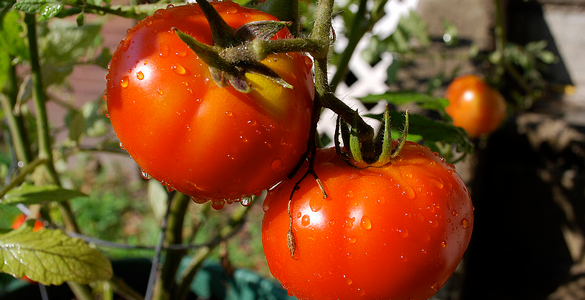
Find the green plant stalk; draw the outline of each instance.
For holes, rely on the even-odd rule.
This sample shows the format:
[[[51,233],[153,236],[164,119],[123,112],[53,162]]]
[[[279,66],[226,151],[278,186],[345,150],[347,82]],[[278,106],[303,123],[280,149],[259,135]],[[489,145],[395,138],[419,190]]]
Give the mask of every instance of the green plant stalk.
[[[173,296],[176,286],[175,278],[182,259],[187,252],[184,250],[175,250],[167,249],[164,262],[161,271],[161,275],[154,288],[153,299],[159,300],[170,299],[176,299]],[[168,245],[177,245],[182,244],[183,239],[182,236],[183,225],[188,206],[191,201],[189,197],[181,193],[176,192],[173,197],[168,217],[165,238],[165,243]]]
[[[18,87],[16,71],[16,66],[10,63],[8,74],[8,78],[3,91],[3,94],[0,94],[0,104],[5,113],[10,133],[11,141],[15,151],[17,160],[21,161],[26,165],[31,161],[32,156],[29,146],[30,144],[28,140],[26,130],[22,116],[18,116],[10,112],[14,111],[14,106],[16,105],[18,94]]]
[[[36,15],[27,13],[24,18],[27,28],[27,36],[30,51],[31,75],[33,86],[32,95],[35,109],[39,143],[39,148],[38,159],[47,161],[45,165],[51,180],[56,184],[60,186],[60,180],[54,166],[51,147],[51,142],[46,105],[47,100],[42,81],[42,76],[38,49],[36,29]],[[94,299],[88,286],[79,284],[74,282],[68,282],[69,287],[79,300],[89,300]],[[67,202],[60,202],[60,211],[66,216],[68,228],[79,233],[79,229],[76,224],[70,207]]]
[[[367,0],[361,0],[358,10],[355,15],[351,25],[347,28],[351,30],[348,39],[348,44],[343,52],[341,57],[336,67],[337,67],[336,71],[331,80],[330,85],[332,91],[334,92],[341,81],[346,75],[349,67],[349,63],[353,55],[358,44],[366,33],[371,30],[374,25],[384,14],[384,8],[386,0],[377,3],[373,11],[369,12],[370,18],[365,17],[368,15]]]
[[[2,199],[6,193],[20,184],[25,180],[27,176],[33,172],[38,166],[48,163],[48,159],[43,159],[37,158],[26,165],[20,170],[19,174],[15,177],[5,186],[0,190],[0,199]]]
[[[199,269],[203,262],[222,241],[231,236],[239,230],[245,222],[247,214],[253,205],[246,207],[240,206],[233,212],[228,223],[224,226],[222,226],[221,232],[205,246],[198,249],[191,259],[188,265],[182,273],[179,278],[177,291],[174,299],[180,300],[184,300],[188,295],[192,281],[193,281],[197,271]]]

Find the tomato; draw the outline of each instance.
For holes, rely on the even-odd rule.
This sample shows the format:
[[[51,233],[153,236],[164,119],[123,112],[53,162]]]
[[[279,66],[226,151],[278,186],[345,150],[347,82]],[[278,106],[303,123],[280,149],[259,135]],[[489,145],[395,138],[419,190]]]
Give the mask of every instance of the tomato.
[[[11,225],[12,230],[13,229],[17,229],[27,220],[27,216],[25,214],[21,213],[16,217]],[[44,228],[44,224],[41,221],[37,220],[36,219],[33,229],[33,231],[38,231]]]
[[[285,181],[269,192],[263,206],[265,213],[262,225],[263,247],[271,272],[291,295],[304,299],[428,299],[442,287],[455,270],[469,243],[473,226],[473,206],[466,186],[453,167],[427,148],[408,141],[399,156],[383,167],[359,169],[351,166],[332,149],[317,150],[314,169],[324,185],[328,198],[324,199],[320,189],[310,175],[300,184],[291,201],[292,227],[296,243],[293,259],[288,247],[287,236],[289,225],[287,206],[294,185],[306,169],[301,169],[295,178]]]
[[[208,22],[197,4],[188,4],[159,10],[142,21],[129,31],[114,53],[110,63],[107,78],[106,96],[109,118],[122,146],[139,165],[145,177],[156,179],[171,188],[192,196],[194,200],[204,202],[210,199],[222,207],[224,199],[237,200],[260,192],[272,186],[287,176],[298,162],[306,150],[310,128],[314,94],[314,84],[311,70],[312,62],[307,56],[297,53],[286,53],[271,55],[261,62],[278,74],[295,89],[286,88],[259,75],[246,74],[253,91],[246,93],[237,92],[233,87],[220,87],[212,80],[208,67],[170,28],[175,27],[203,43],[213,44]],[[261,11],[245,8],[228,1],[211,3],[229,25],[235,28],[253,21],[277,19]],[[290,32],[285,28],[276,34],[275,39],[291,38]]]
[[[506,113],[506,104],[502,95],[496,90],[492,88],[475,75],[467,75],[456,78],[448,87],[445,96],[449,101],[446,111],[453,119],[454,125],[464,128],[472,138],[491,133],[497,129],[501,123]]]

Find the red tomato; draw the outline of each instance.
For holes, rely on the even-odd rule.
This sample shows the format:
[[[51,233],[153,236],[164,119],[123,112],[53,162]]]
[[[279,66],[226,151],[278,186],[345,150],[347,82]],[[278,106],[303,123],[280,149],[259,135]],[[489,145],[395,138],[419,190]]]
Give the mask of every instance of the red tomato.
[[[289,223],[287,204],[295,183],[306,169],[300,170],[295,178],[285,181],[269,193],[264,204],[265,215],[262,226],[263,247],[271,271],[289,293],[301,299],[428,299],[442,287],[455,270],[469,243],[473,226],[473,208],[467,188],[453,167],[428,149],[408,141],[398,157],[384,167],[360,169],[351,166],[331,149],[319,150],[316,157],[314,169],[322,181],[329,197],[324,200],[319,187],[309,175],[300,185],[291,202],[291,213],[296,244],[295,257],[291,258],[287,242]]]
[[[25,214],[21,213],[16,217],[11,225],[12,230],[13,229],[17,229],[27,220],[27,216]],[[38,231],[44,228],[44,224],[40,221],[38,220],[37,219],[33,228],[33,231]]]
[[[223,199],[235,200],[255,194],[272,186],[287,176],[298,162],[306,149],[311,123],[314,92],[314,85],[311,71],[312,63],[307,56],[296,53],[283,53],[270,56],[262,62],[295,88],[290,90],[258,75],[246,75],[253,89],[249,94],[241,93],[230,87],[221,88],[212,80],[208,67],[170,28],[175,27],[204,43],[213,44],[208,23],[198,5],[188,4],[159,10],[130,30],[115,51],[109,66],[106,94],[109,117],[121,144],[142,169],[145,176],[154,178],[171,188],[192,196],[196,200],[210,200],[223,205]],[[276,19],[260,11],[242,7],[229,1],[211,3],[229,25],[235,28],[253,21]],[[274,37],[279,39],[292,37],[286,27]]]
[[[506,104],[502,95],[496,90],[492,88],[475,75],[467,75],[456,78],[448,87],[445,96],[449,101],[449,105],[445,110],[453,119],[454,125],[464,128],[472,138],[491,133],[497,129],[501,123],[505,115],[506,109]]]

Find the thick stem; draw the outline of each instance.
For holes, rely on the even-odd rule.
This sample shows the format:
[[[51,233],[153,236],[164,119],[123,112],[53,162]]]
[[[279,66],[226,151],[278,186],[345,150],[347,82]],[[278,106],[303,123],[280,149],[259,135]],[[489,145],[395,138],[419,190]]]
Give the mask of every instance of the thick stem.
[[[154,288],[154,294],[152,299],[160,300],[167,299],[175,299],[174,295],[176,286],[175,278],[181,261],[185,254],[187,253],[184,249],[180,250],[174,250],[168,249],[166,251],[165,260],[161,270],[160,277]],[[180,245],[183,241],[182,237],[184,220],[188,205],[191,201],[189,197],[181,193],[176,192],[173,198],[168,214],[167,224],[165,238],[165,244],[170,245]]]
[[[229,223],[222,227],[220,233],[205,246],[198,249],[191,259],[188,265],[179,277],[178,287],[174,299],[181,300],[186,299],[189,291],[191,282],[193,281],[197,271],[203,262],[221,242],[225,240],[237,232],[245,222],[247,214],[253,205],[247,207],[241,206],[232,213]]]

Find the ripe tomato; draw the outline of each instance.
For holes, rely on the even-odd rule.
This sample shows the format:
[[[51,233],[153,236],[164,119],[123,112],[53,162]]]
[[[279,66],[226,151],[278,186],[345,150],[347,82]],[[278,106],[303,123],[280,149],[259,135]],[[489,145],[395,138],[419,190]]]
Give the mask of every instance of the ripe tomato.
[[[27,217],[25,214],[21,213],[16,217],[11,225],[12,230],[13,229],[17,229],[26,221]],[[33,231],[38,231],[44,228],[44,224],[41,221],[37,220],[36,219],[33,229]]]
[[[230,87],[221,88],[212,80],[208,67],[170,28],[175,27],[204,43],[213,44],[208,22],[197,4],[188,4],[159,10],[142,21],[129,31],[116,50],[109,65],[106,94],[109,118],[121,144],[142,169],[145,176],[154,178],[171,188],[192,196],[196,200],[213,200],[221,206],[224,198],[234,200],[258,193],[272,186],[287,176],[306,150],[310,128],[314,93],[314,85],[311,71],[312,63],[307,56],[296,53],[285,53],[268,56],[262,63],[272,69],[295,89],[287,89],[259,75],[246,75],[253,89],[249,94],[241,93]],[[235,28],[253,21],[276,19],[260,11],[242,7],[229,1],[211,3],[229,25]],[[292,37],[286,27],[275,35],[279,39]]]
[[[287,204],[295,183],[306,169],[300,171],[296,178],[285,181],[269,193],[263,206],[265,213],[262,226],[263,247],[271,272],[291,295],[304,299],[428,299],[442,287],[455,270],[469,243],[473,226],[473,208],[467,188],[452,166],[423,146],[408,141],[398,157],[385,167],[360,169],[351,166],[332,149],[318,150],[314,170],[319,176],[329,197],[325,199],[316,183],[309,177],[301,183],[291,202],[291,213],[296,244],[295,257],[291,258],[287,242],[289,223]]]
[[[501,123],[505,115],[506,109],[506,104],[502,95],[496,90],[492,88],[475,75],[465,75],[457,78],[451,82],[446,91],[445,98],[449,99],[449,104],[445,111],[453,118],[454,125],[464,128],[472,138],[491,133],[496,130]]]

